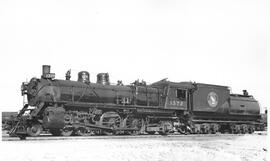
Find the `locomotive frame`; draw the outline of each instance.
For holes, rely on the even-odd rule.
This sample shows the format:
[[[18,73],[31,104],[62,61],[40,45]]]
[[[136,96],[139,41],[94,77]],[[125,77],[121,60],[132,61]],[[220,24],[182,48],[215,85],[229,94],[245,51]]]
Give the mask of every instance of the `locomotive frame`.
[[[170,82],[165,79],[146,86],[145,82],[136,81],[130,85],[123,85],[120,80],[117,85],[110,85],[108,73],[100,73],[97,77],[97,83],[91,83],[89,79],[89,73],[85,71],[79,72],[77,81],[70,81],[70,70],[66,74],[66,80],[54,79],[55,74],[50,72],[50,66],[44,64],[41,79],[34,78],[28,83],[22,83],[22,95],[27,95],[28,102],[22,109],[17,116],[17,120],[10,132],[10,136],[17,136],[24,140],[26,136],[39,136],[44,129],[57,136],[83,135],[97,135],[104,134],[108,135],[123,134],[151,134],[158,133],[164,135],[172,133],[179,133],[183,134],[194,133],[215,133],[219,132],[240,133],[252,133],[260,124],[260,108],[258,102],[244,90],[244,94],[230,94],[230,90],[227,86],[223,86],[189,82]]]

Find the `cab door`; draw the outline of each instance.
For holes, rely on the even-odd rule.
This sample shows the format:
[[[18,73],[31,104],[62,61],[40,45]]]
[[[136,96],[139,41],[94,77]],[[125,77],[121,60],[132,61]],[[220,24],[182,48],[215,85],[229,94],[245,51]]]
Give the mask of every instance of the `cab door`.
[[[171,89],[170,87],[168,93],[168,97],[167,99],[165,108],[172,109],[186,110],[187,108],[187,101],[188,99],[187,90],[185,89],[175,87],[171,87]]]

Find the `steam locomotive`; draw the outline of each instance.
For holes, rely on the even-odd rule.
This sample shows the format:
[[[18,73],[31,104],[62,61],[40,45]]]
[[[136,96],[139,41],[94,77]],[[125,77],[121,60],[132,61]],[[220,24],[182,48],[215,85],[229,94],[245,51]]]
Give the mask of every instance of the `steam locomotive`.
[[[88,71],[82,71],[78,73],[78,80],[74,81],[70,80],[70,70],[66,74],[66,80],[55,79],[55,74],[50,72],[50,66],[43,65],[41,78],[32,78],[29,83],[23,83],[21,89],[22,95],[26,95],[28,102],[18,113],[17,120],[10,132],[10,136],[17,136],[22,139],[28,136],[39,136],[41,132],[45,130],[56,136],[85,135],[100,135],[104,134],[108,135],[127,134],[135,135],[140,134],[151,134],[158,133],[163,135],[171,133],[191,134],[200,133],[204,134],[211,133],[252,133],[260,123],[261,116],[258,102],[244,90],[244,94],[230,94],[229,87],[225,86],[206,84],[191,82],[172,82],[165,79],[159,81],[148,85],[144,82],[136,81],[129,85],[125,85],[119,80],[116,86],[110,84],[108,73],[101,73],[97,75],[97,83],[90,82]]]

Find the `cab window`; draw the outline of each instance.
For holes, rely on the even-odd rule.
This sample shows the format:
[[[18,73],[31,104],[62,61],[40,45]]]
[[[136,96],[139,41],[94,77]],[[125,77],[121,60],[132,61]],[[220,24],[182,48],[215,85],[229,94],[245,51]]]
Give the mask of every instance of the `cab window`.
[[[176,89],[176,97],[180,99],[181,100],[186,100],[186,90],[178,89]]]

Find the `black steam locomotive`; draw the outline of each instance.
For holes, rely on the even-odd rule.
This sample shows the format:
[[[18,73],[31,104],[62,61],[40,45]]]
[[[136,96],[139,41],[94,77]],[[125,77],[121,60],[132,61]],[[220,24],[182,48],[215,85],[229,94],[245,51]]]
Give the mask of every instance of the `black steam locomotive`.
[[[66,80],[55,79],[55,74],[50,72],[50,66],[44,64],[41,78],[32,78],[30,82],[22,84],[22,95],[26,95],[28,102],[18,114],[16,123],[10,131],[10,136],[18,136],[21,138],[28,136],[38,136],[44,130],[48,131],[53,135],[57,136],[84,135],[96,135],[105,134],[109,135],[120,134],[152,134],[157,133],[162,134],[177,133],[181,133],[185,134],[190,133],[215,133],[219,132],[238,133],[252,133],[260,122],[260,108],[258,103],[245,89],[243,94],[230,94],[230,90],[227,86],[223,86],[188,82],[170,82],[165,79],[148,85],[144,82],[136,81],[130,85],[123,85],[121,81],[118,81],[117,85],[111,85],[109,79],[108,73],[101,73],[97,75],[97,82],[93,83],[89,81],[89,72],[83,71],[78,73],[78,81],[74,81],[70,80],[70,70],[66,74]]]

